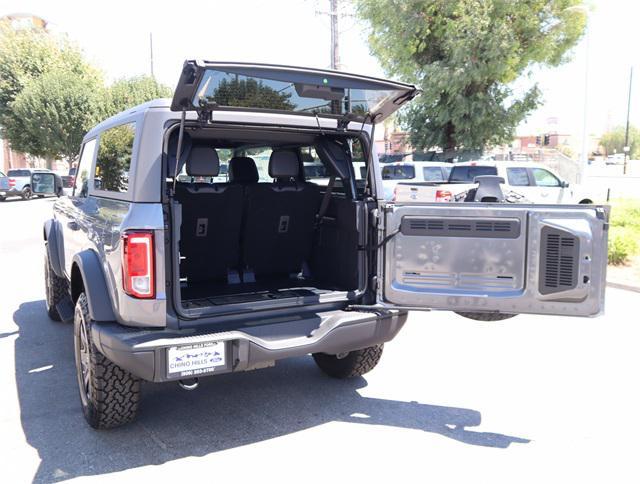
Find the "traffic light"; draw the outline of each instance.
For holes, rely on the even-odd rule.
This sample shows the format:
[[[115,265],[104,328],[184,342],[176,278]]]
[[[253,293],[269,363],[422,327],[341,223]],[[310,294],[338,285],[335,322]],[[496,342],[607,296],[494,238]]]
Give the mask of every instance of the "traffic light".
[[[541,138],[540,136],[536,136],[536,145],[540,146],[539,145],[541,144]]]
[[[544,144],[545,146],[549,145],[550,139],[550,135],[546,134],[544,136]]]

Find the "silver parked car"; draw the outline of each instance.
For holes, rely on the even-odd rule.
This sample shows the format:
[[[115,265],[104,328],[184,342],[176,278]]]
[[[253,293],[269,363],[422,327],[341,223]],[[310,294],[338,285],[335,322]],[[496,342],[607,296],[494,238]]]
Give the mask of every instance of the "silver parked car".
[[[608,209],[598,206],[394,203],[384,200],[382,177],[372,141],[375,127],[419,92],[412,85],[332,71],[257,64],[185,61],[173,99],[148,102],[106,120],[87,133],[83,142],[72,195],[58,200],[44,228],[46,301],[51,319],[73,321],[77,378],[84,417],[94,428],[109,428],[132,420],[140,404],[140,381],[177,382],[186,389],[196,388],[199,378],[271,366],[279,359],[310,354],[323,372],[338,379],[361,375],[377,366],[384,345],[401,330],[409,310],[448,309],[479,320],[503,320],[519,313],[595,316],[603,311]],[[228,181],[219,182],[221,159],[228,167]]]

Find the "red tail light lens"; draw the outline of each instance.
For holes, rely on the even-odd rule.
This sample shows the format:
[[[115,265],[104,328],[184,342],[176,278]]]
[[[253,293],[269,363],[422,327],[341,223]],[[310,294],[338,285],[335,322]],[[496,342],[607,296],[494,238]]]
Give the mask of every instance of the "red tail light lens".
[[[11,178],[9,178],[8,181],[10,187],[15,187],[16,181],[15,179]]]
[[[435,201],[438,202],[450,202],[452,198],[452,194],[450,191],[446,190],[437,190],[436,193],[436,197]]]
[[[123,286],[125,292],[129,295],[138,298],[155,298],[155,282],[154,241],[152,232],[133,231],[127,232],[122,236],[122,252]]]

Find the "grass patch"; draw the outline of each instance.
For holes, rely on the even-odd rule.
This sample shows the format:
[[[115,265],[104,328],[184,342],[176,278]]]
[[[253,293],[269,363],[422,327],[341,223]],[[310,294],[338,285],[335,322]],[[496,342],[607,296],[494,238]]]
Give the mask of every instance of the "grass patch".
[[[615,265],[620,265],[628,263],[631,258],[640,252],[640,200],[628,199],[615,199],[610,202],[612,208],[610,220],[609,245],[608,259],[610,264]]]

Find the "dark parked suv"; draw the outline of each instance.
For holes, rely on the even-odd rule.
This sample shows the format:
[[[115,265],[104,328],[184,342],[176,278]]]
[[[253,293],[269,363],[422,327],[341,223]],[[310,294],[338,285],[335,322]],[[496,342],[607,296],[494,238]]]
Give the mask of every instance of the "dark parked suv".
[[[173,99],[149,102],[112,117],[92,129],[84,138],[72,195],[58,200],[44,228],[47,314],[54,320],[73,320],[77,377],[84,414],[91,427],[109,428],[132,420],[140,402],[140,381],[179,382],[185,389],[195,388],[200,377],[272,366],[281,358],[311,354],[321,370],[340,379],[364,374],[378,364],[384,344],[394,338],[405,322],[408,310],[442,309],[456,311],[476,319],[495,320],[522,313],[594,316],[602,312],[606,263],[607,209],[596,206],[392,203],[383,200],[380,171],[373,141],[374,127],[417,94],[415,86],[339,72],[268,65],[186,61]],[[220,165],[228,167],[228,181],[220,182]]]

